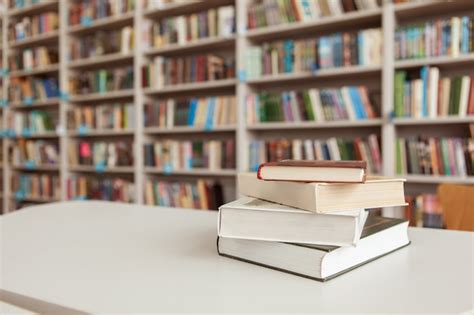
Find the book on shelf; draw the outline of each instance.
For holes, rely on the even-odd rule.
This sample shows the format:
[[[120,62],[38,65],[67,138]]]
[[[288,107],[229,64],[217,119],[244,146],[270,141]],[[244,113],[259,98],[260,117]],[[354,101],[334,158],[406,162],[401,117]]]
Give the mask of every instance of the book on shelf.
[[[177,5],[190,3],[189,2],[188,0],[143,0],[143,7],[147,9],[161,9],[166,8],[166,6],[175,4]]]
[[[371,94],[366,86],[345,86],[340,88],[322,89],[311,88],[311,89],[299,91],[284,91],[280,93],[263,91],[257,94],[251,93],[246,96],[247,120],[248,124],[263,122],[292,122],[313,121],[317,122],[347,120],[356,120],[373,119],[379,117],[379,110],[374,107],[375,92]]]
[[[259,167],[262,163],[282,160],[286,159],[303,160],[362,160],[367,161],[367,172],[370,174],[380,174],[382,170],[382,160],[379,141],[375,134],[371,134],[365,139],[358,137],[352,140],[332,137],[325,139],[287,139],[265,140],[251,140],[249,147],[249,166],[251,171],[257,171]]]
[[[104,93],[116,91],[133,89],[134,73],[132,65],[118,68],[83,71],[76,73],[70,77],[69,88],[72,95],[86,95],[92,93]]]
[[[25,105],[30,105],[38,101],[45,101],[49,99],[59,97],[59,83],[57,77],[44,76],[42,77],[14,77],[10,78],[10,83],[8,87],[8,96],[10,102],[14,102],[25,103]]]
[[[59,121],[58,117],[57,112],[37,110],[27,112],[19,111],[13,111],[8,113],[8,121],[10,125],[9,129],[13,131],[15,135],[28,137],[27,136],[49,132],[54,132]]]
[[[217,80],[235,78],[235,60],[231,57],[222,57],[212,54],[205,55],[197,55],[182,57],[170,57],[158,56],[153,59],[150,64],[143,66],[142,71],[142,83],[143,87],[157,88],[161,88],[165,86],[188,83],[212,81]]]
[[[329,213],[346,210],[375,208],[405,205],[404,190],[404,184],[405,180],[400,178],[390,178],[379,176],[368,176],[365,183],[310,183],[279,181],[266,181],[258,179],[255,173],[242,173],[238,175],[238,185],[239,193],[252,197],[261,199],[317,213]]]
[[[333,161],[311,160],[281,160],[279,161],[269,162],[261,164],[257,172],[257,178],[262,180],[283,181],[310,182],[320,182],[361,183],[365,181],[366,176],[367,162],[362,160],[358,161]]]
[[[473,27],[472,17],[466,16],[452,16],[454,17],[434,19],[414,24],[404,25],[399,26],[395,32],[395,36],[394,51],[396,60],[414,59],[446,56],[457,57],[461,55],[470,53],[474,51],[474,47],[472,38],[474,33]]]
[[[70,41],[70,48],[69,52],[71,60],[75,60],[92,58],[100,56],[105,56],[111,54],[128,54],[134,51],[134,31],[132,26],[125,26],[116,30],[99,30],[93,33],[84,35],[83,36],[73,37]]]
[[[220,237],[278,242],[286,242],[340,246],[349,246],[354,245],[359,241],[368,213],[363,209],[358,209],[330,214],[314,214],[310,212],[250,197],[243,197],[219,207],[218,233]]]
[[[282,0],[278,1],[268,0],[255,0],[250,2],[247,8],[247,25],[248,29],[252,29],[289,23],[308,22],[318,20],[326,17],[337,16],[350,12],[365,10],[372,10],[380,7],[380,1],[374,0],[305,0],[301,1],[297,0]]]
[[[430,175],[453,176],[474,176],[474,138],[448,137],[410,137],[406,138],[396,138],[396,170],[398,174],[417,174]]]
[[[224,193],[222,184],[218,181],[199,179],[193,182],[174,182],[161,180],[157,178],[147,178],[145,182],[145,204],[169,207],[191,208],[205,210],[217,210],[219,206],[224,203]]]
[[[101,177],[99,178],[95,177],[75,174],[70,176],[67,180],[67,198],[70,200],[102,200],[126,202],[130,203],[135,201],[135,186],[133,182],[128,179],[113,177]]]
[[[90,131],[115,130],[113,131],[126,130],[131,130],[135,128],[135,107],[133,103],[113,103],[109,104],[76,106],[69,110],[67,114],[67,120],[68,130],[73,130],[85,135]]]
[[[255,78],[265,75],[271,75],[295,73],[312,73],[319,70],[353,66],[368,66],[381,65],[382,59],[382,30],[378,28],[357,31],[336,33],[316,38],[302,39],[293,40],[289,39],[276,41],[266,42],[258,46],[251,46],[245,52],[245,66],[247,78]]]
[[[395,117],[433,118],[447,116],[453,116],[464,117],[468,115],[474,115],[474,81],[471,76],[467,75],[448,77],[440,77],[439,68],[426,66],[421,68],[419,74],[405,71],[397,71],[394,78],[395,84],[394,90],[395,98],[394,105]]]
[[[24,49],[20,52],[15,52],[8,56],[9,71],[33,70],[37,69],[44,68],[51,65],[57,64],[59,61],[58,49],[56,47],[46,46],[39,46],[41,47],[27,48]]]
[[[119,17],[124,14],[131,12],[135,9],[135,0],[125,0],[103,1],[89,1],[91,0],[82,1],[74,0],[69,5],[69,22],[71,26],[77,25],[90,26],[95,21],[103,18],[112,17]]]
[[[222,6],[215,8],[211,8],[207,10],[193,13],[192,14],[166,17],[156,21],[147,20],[145,23],[143,38],[144,37],[144,43],[146,48],[155,48],[164,47],[174,44],[184,45],[187,43],[202,39],[220,37],[227,37],[235,34],[235,11],[234,6]]]
[[[13,166],[23,166],[34,169],[35,167],[48,165],[55,166],[59,165],[59,145],[55,141],[32,140],[19,139],[13,144],[12,160]]]
[[[29,199],[60,200],[60,183],[59,176],[46,174],[17,174],[12,175],[11,182],[12,191],[16,200]]]
[[[55,31],[59,29],[59,17],[57,12],[45,12],[36,15],[30,16],[24,16],[19,19],[14,19],[9,23],[8,30],[8,35],[9,41],[19,41],[43,34]]]
[[[284,242],[274,242],[218,237],[217,252],[221,255],[281,271],[321,281],[326,281],[366,263],[370,262],[405,246],[410,243],[407,233],[407,220],[369,216],[363,230],[361,238],[356,247],[345,246],[339,247],[334,246],[314,245]]]
[[[237,105],[236,96],[215,96],[213,97],[206,97],[186,99],[173,99],[159,100],[152,103],[145,104],[144,115],[145,123],[145,127],[150,127],[169,128],[185,126],[203,128],[211,130],[215,127],[222,126],[236,125]]]
[[[144,154],[145,166],[154,167],[168,173],[178,170],[206,169],[210,170],[229,169],[235,169],[236,165],[235,154],[235,142],[233,138],[226,140],[194,140],[190,141],[184,140],[162,140],[149,143],[144,145]]]
[[[442,206],[437,195],[429,193],[424,193],[417,195],[410,195],[406,196],[407,205],[404,207],[400,207],[398,212],[400,217],[409,220],[409,226],[436,228],[444,229],[444,222]]]
[[[72,141],[69,143],[68,150],[69,162],[72,167],[77,166],[94,166],[98,172],[105,170],[108,167],[133,166],[133,143],[130,141],[118,140],[120,141],[89,141],[81,140],[79,141]]]

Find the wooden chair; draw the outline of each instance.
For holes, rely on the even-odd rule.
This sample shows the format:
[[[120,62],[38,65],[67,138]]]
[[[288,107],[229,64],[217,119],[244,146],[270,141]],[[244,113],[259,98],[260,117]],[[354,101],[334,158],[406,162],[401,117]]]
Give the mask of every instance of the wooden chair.
[[[445,224],[447,229],[469,231],[474,231],[474,185],[442,184],[438,186],[437,194],[443,210]]]

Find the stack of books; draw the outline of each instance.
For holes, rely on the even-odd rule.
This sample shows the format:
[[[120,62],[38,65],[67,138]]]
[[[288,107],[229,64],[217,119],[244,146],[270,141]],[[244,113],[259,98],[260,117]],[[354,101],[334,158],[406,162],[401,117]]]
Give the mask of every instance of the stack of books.
[[[220,255],[309,278],[322,281],[328,280],[403,247],[410,243],[407,233],[408,221],[403,219],[387,218],[369,215],[367,209],[392,206],[405,205],[404,188],[404,179],[398,179],[366,176],[366,161],[308,161],[284,160],[262,164],[257,173],[239,173],[238,182],[239,191],[244,197],[219,207],[217,248]]]

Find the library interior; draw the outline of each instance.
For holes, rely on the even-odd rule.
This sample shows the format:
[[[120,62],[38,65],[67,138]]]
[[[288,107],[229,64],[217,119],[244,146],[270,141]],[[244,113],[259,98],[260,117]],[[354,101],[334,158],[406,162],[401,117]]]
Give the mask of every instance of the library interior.
[[[232,312],[456,313],[474,313],[474,24],[474,0],[0,0],[0,314],[32,313],[85,314],[89,313]],[[110,297],[98,299],[106,290]],[[347,299],[343,306],[336,300]]]

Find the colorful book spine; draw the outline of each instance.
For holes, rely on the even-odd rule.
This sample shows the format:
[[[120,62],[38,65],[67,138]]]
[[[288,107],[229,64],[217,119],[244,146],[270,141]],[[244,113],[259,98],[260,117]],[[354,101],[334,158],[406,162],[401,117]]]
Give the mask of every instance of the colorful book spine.
[[[68,129],[78,132],[85,135],[89,132],[93,131],[110,130],[118,131],[121,130],[131,130],[135,128],[135,106],[131,103],[117,103],[113,104],[88,105],[75,107],[68,112]]]
[[[412,195],[405,196],[408,205],[400,209],[399,213],[401,218],[409,219],[409,225],[416,227],[438,228],[440,229],[444,228],[443,210],[440,202],[436,194],[421,194],[416,196]]]
[[[133,182],[127,179],[112,177],[99,178],[91,176],[79,175],[73,175],[67,179],[67,198],[70,200],[103,200],[133,203],[135,199],[135,186]]]
[[[33,140],[27,140],[20,138],[15,143],[13,147],[12,160],[14,166],[21,166],[33,169],[40,166],[44,166],[48,165],[53,166],[57,166],[59,162],[59,147],[58,143],[53,141]]]
[[[26,105],[30,105],[38,101],[44,101],[53,98],[59,97],[59,88],[58,79],[54,77],[35,78],[31,77],[11,77],[8,89],[8,95],[10,102],[18,102],[23,103]]]
[[[58,120],[57,112],[45,111],[38,110],[34,110],[29,112],[22,112],[18,111],[14,112],[10,112],[7,120],[9,124],[9,130],[13,132],[14,135],[19,136],[27,137],[33,135],[49,132],[54,132],[58,124]]]
[[[83,1],[73,1],[69,6],[69,21],[70,25],[80,25],[87,26],[91,25],[94,21],[105,18],[119,16],[131,12],[135,9],[135,0],[124,0],[102,1],[81,0]]]
[[[70,90],[72,95],[85,95],[91,93],[104,93],[116,91],[133,89],[133,85],[134,75],[133,66],[128,66],[124,67],[111,69],[104,69],[92,71],[82,71],[70,77]]]
[[[133,166],[133,143],[130,141],[89,141],[82,140],[80,141],[74,141],[69,144],[68,153],[70,166],[84,166],[82,165],[94,166],[98,172],[104,171],[108,167]]]
[[[40,174],[14,174],[11,179],[11,190],[14,194],[16,200],[32,199],[53,200],[60,200],[60,181],[58,175]]]
[[[25,48],[20,52],[16,52],[8,56],[9,71],[32,70],[52,65],[58,63],[58,53],[57,49],[52,47],[40,46],[41,47],[29,48]]]
[[[46,12],[36,15],[32,16],[28,16],[22,17],[19,21],[13,18],[9,24],[8,31],[8,37],[10,41],[19,41],[36,36],[42,34],[52,32],[58,30],[59,26],[59,20],[58,13],[54,12]]]

